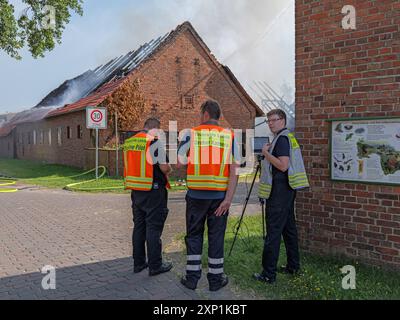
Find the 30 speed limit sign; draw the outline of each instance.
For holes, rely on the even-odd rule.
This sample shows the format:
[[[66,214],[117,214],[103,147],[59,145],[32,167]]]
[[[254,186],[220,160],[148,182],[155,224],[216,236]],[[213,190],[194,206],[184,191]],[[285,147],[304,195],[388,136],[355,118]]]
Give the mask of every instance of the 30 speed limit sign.
[[[86,125],[88,129],[107,129],[107,113],[106,108],[92,107],[87,107],[86,110]]]

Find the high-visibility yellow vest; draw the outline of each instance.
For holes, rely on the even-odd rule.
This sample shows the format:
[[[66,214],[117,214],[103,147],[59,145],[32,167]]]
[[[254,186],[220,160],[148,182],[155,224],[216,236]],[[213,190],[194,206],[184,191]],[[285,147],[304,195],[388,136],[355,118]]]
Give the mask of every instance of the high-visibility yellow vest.
[[[153,181],[153,162],[149,151],[150,149],[150,144],[155,138],[143,132],[141,132],[126,140],[123,146],[124,160],[124,179],[125,189],[144,191],[148,191],[152,189]]]
[[[232,152],[233,132],[216,125],[201,125],[191,130],[191,134],[189,158],[187,169],[187,185],[189,189],[196,190],[226,191],[228,186],[230,165],[232,160]]]
[[[293,134],[289,132],[289,130],[285,129],[275,137],[272,143],[271,147],[269,151],[272,154],[276,144],[280,136],[285,136],[288,138],[290,147],[290,154],[289,161],[288,176],[289,184],[292,189],[296,190],[304,188],[309,187],[309,182],[306,173],[301,151],[299,144]],[[265,158],[262,162],[261,174],[259,186],[259,198],[269,199],[271,193],[273,180],[272,171],[272,164],[268,161]]]

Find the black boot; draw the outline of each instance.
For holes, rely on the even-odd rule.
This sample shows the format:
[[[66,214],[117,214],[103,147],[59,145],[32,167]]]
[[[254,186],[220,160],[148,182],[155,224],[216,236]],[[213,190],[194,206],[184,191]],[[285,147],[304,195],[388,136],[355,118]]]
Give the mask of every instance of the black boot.
[[[269,278],[266,276],[261,272],[262,273],[254,273],[253,276],[254,279],[268,284],[272,284],[275,283],[276,279]]]
[[[227,276],[224,274],[223,274],[220,279],[220,280],[215,282],[209,283],[209,290],[212,291],[217,291],[227,285],[229,281]]]
[[[148,267],[148,265],[149,264],[145,263],[142,265],[134,266],[134,273],[138,273],[142,271]]]
[[[195,290],[197,286],[197,282],[196,282],[189,280],[188,279],[186,276],[184,276],[182,277],[180,282],[187,288],[193,290]]]
[[[301,274],[300,269],[293,269],[289,268],[286,266],[281,266],[278,270],[279,273],[290,274],[290,275],[294,275],[296,276]]]
[[[172,263],[168,262],[163,262],[160,267],[156,269],[149,269],[149,276],[153,276],[170,271],[171,270],[173,266]]]

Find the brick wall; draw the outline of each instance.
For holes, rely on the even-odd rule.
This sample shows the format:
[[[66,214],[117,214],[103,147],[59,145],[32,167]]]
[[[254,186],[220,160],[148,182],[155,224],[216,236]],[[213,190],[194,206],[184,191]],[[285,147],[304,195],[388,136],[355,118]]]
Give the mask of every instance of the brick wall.
[[[190,128],[199,124],[199,110],[202,103],[208,99],[214,99],[220,103],[223,114],[222,125],[245,129],[253,127],[256,111],[249,101],[235,86],[221,66],[216,61],[214,57],[210,58],[202,45],[198,43],[190,30],[185,30],[173,41],[154,55],[152,59],[139,67],[132,76],[141,80],[141,89],[146,100],[145,109],[138,125],[142,125],[146,117],[150,115],[158,116],[161,120],[163,129],[168,131],[168,120],[178,121],[178,129]]]
[[[18,125],[15,131],[17,142],[17,158],[20,159],[42,161],[49,163],[54,163],[84,168],[85,158],[84,148],[92,145],[90,130],[86,129],[85,116],[85,111],[81,111],[62,116],[48,119],[37,122]],[[61,128],[61,144],[58,143],[58,128]],[[82,137],[78,139],[78,125],[81,126],[82,133]],[[34,130],[36,133],[36,144],[34,144],[33,134]],[[70,136],[68,139],[67,127],[70,127]],[[43,139],[40,138],[43,133]],[[51,138],[48,137],[50,132]]]
[[[386,116],[400,116],[400,1],[370,1],[321,1],[299,0],[296,4],[296,133],[302,145],[304,158],[308,174],[311,181],[311,190],[304,192],[299,192],[296,206],[302,247],[307,250],[320,253],[333,253],[356,257],[373,264],[400,267],[400,187],[332,182],[329,177],[329,151],[328,147],[329,125],[325,120],[335,118]],[[341,22],[344,16],[341,12],[343,6],[350,4],[356,7],[356,30],[343,30]]]
[[[12,131],[9,135],[0,139],[0,157],[5,158],[13,158],[14,156],[14,145],[15,147],[14,140],[14,134]]]

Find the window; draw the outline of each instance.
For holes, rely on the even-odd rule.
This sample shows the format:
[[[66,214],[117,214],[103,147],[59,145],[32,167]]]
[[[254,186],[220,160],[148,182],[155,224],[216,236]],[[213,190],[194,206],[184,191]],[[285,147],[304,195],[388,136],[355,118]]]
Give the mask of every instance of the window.
[[[33,145],[36,145],[36,140],[37,138],[36,134],[36,130],[33,130]]]
[[[185,103],[188,105],[192,105],[193,103],[193,96],[191,95],[186,95],[185,98]]]
[[[48,131],[48,141],[50,146],[52,144],[52,140],[51,137],[52,139],[51,133],[52,129],[51,131],[51,127]]]
[[[71,135],[72,137],[71,132],[71,127],[67,126],[67,139],[71,139]]]
[[[31,133],[29,132],[27,133],[28,137],[28,145],[31,145]]]
[[[40,144],[44,144],[44,134],[43,130],[40,130],[39,138],[39,142]]]
[[[82,127],[83,126],[79,125],[77,127],[77,137],[78,139],[82,139],[83,135],[83,132]]]
[[[187,95],[183,96],[183,108],[186,109],[193,109],[194,107],[194,96],[192,95]]]
[[[58,127],[57,130],[57,142],[60,147],[62,144],[62,127]]]

